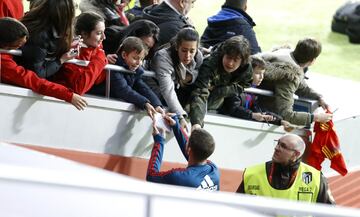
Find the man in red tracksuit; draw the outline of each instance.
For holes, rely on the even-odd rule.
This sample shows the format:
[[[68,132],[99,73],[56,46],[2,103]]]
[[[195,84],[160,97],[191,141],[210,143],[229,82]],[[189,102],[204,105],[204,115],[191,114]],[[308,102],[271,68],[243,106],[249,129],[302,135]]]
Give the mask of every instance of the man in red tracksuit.
[[[16,85],[31,89],[35,92],[40,94],[54,97],[60,99],[64,100],[74,105],[77,109],[82,110],[87,106],[87,102],[77,94],[74,93],[69,89],[63,86],[46,80],[38,77],[33,71],[25,69],[24,67],[18,65],[13,59],[12,55],[3,53],[1,53],[0,72],[0,82]],[[20,22],[15,19],[11,18],[0,18],[0,49],[9,50],[13,49],[17,49],[25,43],[28,36],[28,32],[25,26]]]

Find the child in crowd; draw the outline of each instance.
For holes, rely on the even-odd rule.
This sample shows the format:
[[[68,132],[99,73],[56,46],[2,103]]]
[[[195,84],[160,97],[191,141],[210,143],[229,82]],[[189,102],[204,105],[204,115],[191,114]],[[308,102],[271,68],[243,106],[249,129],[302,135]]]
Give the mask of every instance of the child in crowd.
[[[206,109],[213,110],[219,109],[222,105],[225,98],[237,95],[243,91],[243,88],[250,86],[252,78],[252,69],[249,63],[250,47],[248,40],[241,36],[235,36],[218,45],[220,46],[207,58],[206,58],[200,68],[198,77],[194,84],[195,88],[191,95],[192,98],[190,108],[190,119],[193,129],[203,126],[204,117],[206,113]]]
[[[220,186],[220,175],[217,166],[207,159],[214,153],[215,146],[215,142],[212,136],[208,132],[203,129],[195,129],[188,138],[180,126],[177,116],[172,117],[165,115],[164,117],[169,124],[171,126],[178,143],[181,151],[188,163],[187,168],[172,169],[168,171],[160,172],[164,150],[164,144],[165,140],[156,126],[155,119],[153,123],[153,128],[154,144],[148,166],[146,179],[152,182],[168,184],[189,187],[196,188],[197,190],[214,191],[218,191]]]
[[[151,62],[151,68],[156,74],[156,78],[159,84],[160,94],[164,99],[168,107],[169,111],[180,115],[180,124],[185,130],[187,124],[184,117],[187,117],[187,113],[184,108],[186,106],[190,103],[190,97],[191,93],[194,88],[193,84],[198,76],[198,71],[203,61],[203,57],[199,49],[199,35],[195,29],[188,27],[179,31],[174,39],[168,46],[156,52]]]
[[[95,84],[99,84],[105,81],[106,74],[103,70],[108,61],[102,48],[102,42],[105,37],[104,32],[105,28],[104,19],[99,15],[93,12],[86,12],[79,15],[76,20],[75,27],[75,33],[81,36],[83,40],[77,59],[90,61],[87,66],[81,66],[69,63],[65,63],[57,74],[53,78],[53,80],[70,88],[75,92],[81,95],[85,94]]]
[[[117,51],[118,59],[116,65],[122,66],[127,69],[134,72],[134,74],[125,74],[121,72],[112,72],[110,82],[111,86],[110,95],[115,98],[131,103],[135,104],[137,107],[145,109],[150,117],[153,118],[155,113],[158,112],[163,114],[162,104],[157,96],[145,83],[142,79],[142,74],[145,72],[141,66],[142,62],[145,57],[147,53],[147,49],[145,45],[141,39],[136,37],[127,37],[123,42],[118,52]]]
[[[74,105],[77,109],[82,110],[87,106],[87,102],[82,98],[78,94],[74,93],[67,88],[61,85],[50,82],[42,78],[40,78],[32,71],[28,70],[23,67],[18,65],[13,59],[12,55],[3,53],[1,53],[0,76],[0,82],[21,86],[32,90],[37,93],[53,97],[64,100]],[[26,41],[28,36],[28,32],[25,26],[20,22],[15,19],[11,18],[2,18],[0,21],[0,49],[8,50],[17,49],[23,45]]]
[[[257,104],[257,98],[254,94],[241,92],[241,94],[230,97],[224,99],[224,105],[218,110],[222,114],[229,115],[234,117],[251,120],[263,121],[278,125],[284,125],[285,129],[289,126],[289,122],[285,121],[279,116],[273,113],[263,111]],[[251,86],[255,88],[260,85],[264,77],[264,73],[266,68],[265,61],[261,57],[255,56],[251,56],[251,63],[253,70],[253,78]]]
[[[313,113],[295,111],[293,110],[294,100],[293,95],[295,94],[300,97],[315,100],[317,100],[320,106],[327,110],[329,109],[329,105],[324,100],[321,94],[310,87],[305,81],[304,70],[312,65],[320,54],[322,49],[321,43],[317,40],[312,38],[305,38],[298,41],[295,49],[285,47],[269,52],[257,54],[261,56],[267,63],[267,67],[263,82],[261,84],[261,88],[273,91],[274,97],[272,98],[260,96],[258,101],[260,106],[265,109],[281,115],[286,120],[293,124],[299,125],[308,126],[313,122],[317,122],[326,123],[332,119],[332,114],[328,113]]]

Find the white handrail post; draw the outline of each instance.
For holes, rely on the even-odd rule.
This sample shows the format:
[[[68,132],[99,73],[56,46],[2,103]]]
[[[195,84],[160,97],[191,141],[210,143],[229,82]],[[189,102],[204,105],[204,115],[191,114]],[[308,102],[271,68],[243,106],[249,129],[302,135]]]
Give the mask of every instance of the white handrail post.
[[[110,97],[110,74],[111,72],[108,68],[106,71],[105,69],[106,75],[106,84],[105,93],[105,97],[109,99]]]

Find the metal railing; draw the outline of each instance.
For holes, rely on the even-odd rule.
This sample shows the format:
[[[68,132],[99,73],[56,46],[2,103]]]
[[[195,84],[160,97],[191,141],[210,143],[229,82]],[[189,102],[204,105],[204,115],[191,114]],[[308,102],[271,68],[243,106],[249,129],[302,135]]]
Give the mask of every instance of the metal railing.
[[[121,66],[111,64],[107,64],[104,68],[106,71],[106,75],[105,96],[108,100],[110,97],[110,75],[111,71],[115,71],[124,73],[133,74],[136,72],[132,71],[131,71]],[[266,96],[271,97],[274,95],[272,91],[257,88],[249,87],[251,88],[246,88],[243,90],[247,93],[250,93],[258,95]],[[316,106],[314,106],[314,101],[313,101],[306,99],[299,98],[298,96],[294,94],[293,96],[295,100],[300,100],[299,102],[304,108],[303,103],[308,104],[305,106],[308,111],[308,112],[312,112]],[[74,59],[66,61],[66,63],[76,64],[77,65],[86,67],[89,63],[89,61]],[[5,53],[10,54],[16,56],[21,56],[23,51],[19,50],[8,50],[0,49],[0,54]],[[154,77],[155,79],[155,72],[147,70],[144,71],[144,76],[149,77]]]
[[[109,98],[110,92],[110,71],[116,71],[124,73],[133,74],[135,73],[121,66],[111,64],[107,64],[104,69],[107,71],[106,74],[106,97]],[[245,88],[245,92],[251,93],[259,95],[269,96],[273,96],[273,92],[268,90],[264,90],[256,88]],[[70,63],[85,67],[88,66],[89,62],[84,60],[72,59],[73,60],[69,60],[65,63]],[[5,53],[10,54],[16,56],[21,56],[23,51],[19,50],[8,50],[0,49],[0,53]],[[154,77],[155,79],[155,72],[147,70],[144,71],[144,76],[150,77]],[[295,99],[299,98],[296,95]]]

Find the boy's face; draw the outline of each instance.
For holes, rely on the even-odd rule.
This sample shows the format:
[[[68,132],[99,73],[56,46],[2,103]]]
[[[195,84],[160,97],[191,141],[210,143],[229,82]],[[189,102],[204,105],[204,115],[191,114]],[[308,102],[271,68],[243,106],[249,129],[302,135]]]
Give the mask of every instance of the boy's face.
[[[140,65],[141,67],[142,62],[145,57],[145,50],[140,51],[142,52],[137,52],[135,49],[133,52],[127,53],[123,51],[121,55],[124,60],[124,61],[129,68],[129,70],[134,71],[139,68]]]
[[[223,67],[226,72],[231,73],[237,70],[241,64],[242,62],[242,58],[241,60],[240,56],[235,56],[235,57],[225,54],[222,59],[222,61]]]
[[[105,38],[105,34],[104,33],[105,29],[105,25],[104,22],[98,22],[93,31],[89,34],[82,34],[83,42],[85,44],[89,47],[98,47],[102,42]]]
[[[253,79],[252,84],[256,86],[259,86],[261,83],[264,77],[264,75],[265,69],[263,69],[259,67],[255,67],[254,69],[253,67]]]
[[[12,43],[11,43],[5,48],[3,48],[9,50],[16,49],[17,49],[21,47],[26,43],[27,39],[27,37],[25,36],[17,40]]]
[[[197,41],[182,41],[178,48],[177,49],[178,55],[180,62],[186,65],[190,64],[194,57],[196,53],[197,49]]]

